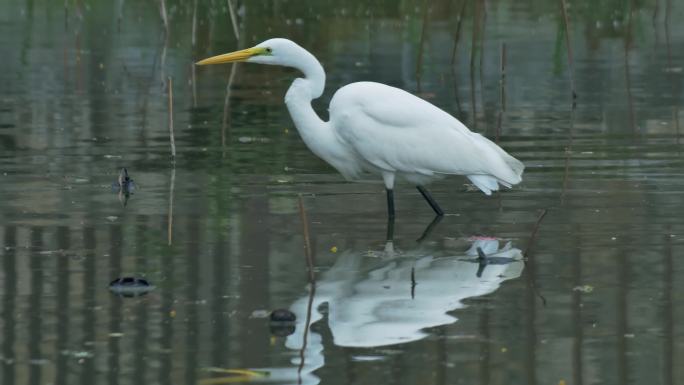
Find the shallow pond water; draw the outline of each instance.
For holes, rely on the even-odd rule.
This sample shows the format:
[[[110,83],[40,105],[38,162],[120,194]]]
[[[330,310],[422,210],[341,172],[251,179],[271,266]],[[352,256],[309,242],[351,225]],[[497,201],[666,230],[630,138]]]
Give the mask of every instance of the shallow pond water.
[[[0,256],[0,372],[2,384],[216,384],[238,382],[377,384],[671,384],[684,382],[684,338],[679,326],[684,314],[684,264],[684,164],[682,139],[684,78],[684,7],[678,1],[624,2],[568,1],[577,103],[574,109],[563,22],[558,2],[421,1],[166,1],[168,34],[160,17],[159,2],[7,0],[0,4]],[[474,130],[493,138],[527,165],[523,184],[488,198],[458,177],[432,184],[431,190],[448,214],[438,224],[417,191],[407,184],[397,187],[395,239],[387,244],[384,188],[381,183],[348,183],[303,145],[282,102],[295,71],[247,64],[193,69],[193,61],[254,44],[273,36],[289,37],[316,54],[328,73],[326,93],[313,105],[323,117],[334,90],[352,81],[373,80],[404,88],[447,110]],[[128,277],[143,279],[153,287],[143,295],[119,296],[108,287],[113,280]],[[306,212],[316,283],[309,285],[300,199]],[[294,324],[271,325],[267,316],[273,309],[289,309],[298,317]],[[136,186],[127,197],[111,187],[125,166]],[[171,163],[168,127],[170,84],[177,158]],[[501,86],[501,50],[504,42],[506,54],[503,93]],[[477,245],[492,259],[487,265],[478,260]],[[233,5],[238,28],[233,29],[228,5]]]

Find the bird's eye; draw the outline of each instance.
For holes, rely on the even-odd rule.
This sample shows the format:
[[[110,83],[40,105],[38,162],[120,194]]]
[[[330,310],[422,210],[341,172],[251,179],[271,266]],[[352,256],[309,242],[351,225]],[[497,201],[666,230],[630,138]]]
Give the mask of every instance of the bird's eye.
[[[265,51],[269,54],[273,53],[272,52],[272,49],[270,48],[266,48]]]

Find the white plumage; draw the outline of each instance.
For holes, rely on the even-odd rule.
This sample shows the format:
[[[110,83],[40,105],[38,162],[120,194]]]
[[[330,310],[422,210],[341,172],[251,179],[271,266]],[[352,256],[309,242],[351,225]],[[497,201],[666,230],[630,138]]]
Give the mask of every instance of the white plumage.
[[[286,94],[285,101],[294,123],[307,146],[318,156],[333,166],[347,179],[359,179],[365,171],[382,176],[390,198],[397,177],[420,186],[448,175],[464,175],[488,196],[501,186],[510,187],[521,182],[524,165],[488,139],[471,131],[453,116],[424,100],[400,89],[375,82],[356,82],[343,87],[334,94],[329,107],[330,118],[328,122],[321,120],[311,107],[311,100],[321,96],[325,83],[325,72],[315,57],[295,43],[286,39],[270,39],[252,48],[203,60],[197,64],[213,64],[241,60],[265,64],[290,66],[299,69],[306,77],[296,79]],[[389,214],[394,215],[392,202]],[[426,197],[432,206],[434,201]]]
[[[330,105],[330,121],[342,144],[353,150],[355,160],[373,171],[383,173],[393,173],[411,182],[419,185],[448,174],[467,175],[486,195],[498,189],[498,183],[507,187],[519,183],[524,166],[488,139],[467,129],[462,123],[447,113],[424,100],[397,88],[374,82],[359,82],[342,87],[334,96]]]

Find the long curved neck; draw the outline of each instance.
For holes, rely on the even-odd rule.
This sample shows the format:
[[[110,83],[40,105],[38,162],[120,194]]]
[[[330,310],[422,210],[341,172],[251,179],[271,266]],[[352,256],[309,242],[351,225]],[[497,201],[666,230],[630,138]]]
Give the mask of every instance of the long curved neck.
[[[309,52],[302,48],[301,51],[293,60],[289,65],[301,71],[304,75],[307,83],[306,85],[310,93],[311,99],[315,99],[321,96],[324,90],[326,78],[324,70],[319,61]],[[288,94],[292,91],[292,87],[288,90]]]
[[[336,147],[336,141],[332,130],[328,123],[322,120],[312,108],[311,101],[321,96],[325,85],[325,72],[316,58],[306,50],[302,53],[296,63],[291,63],[290,66],[299,69],[306,77],[295,79],[286,94],[285,100],[288,110],[297,129],[308,148],[318,156],[329,162],[329,153],[331,146]]]

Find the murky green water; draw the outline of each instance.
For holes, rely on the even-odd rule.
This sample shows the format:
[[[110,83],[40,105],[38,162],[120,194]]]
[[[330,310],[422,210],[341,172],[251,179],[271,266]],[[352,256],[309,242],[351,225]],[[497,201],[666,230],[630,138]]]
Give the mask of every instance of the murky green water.
[[[684,383],[683,357],[684,267],[679,258],[684,250],[684,161],[680,135],[684,94],[684,8],[680,1],[569,1],[578,107],[572,110],[563,21],[557,1],[467,2],[452,65],[461,0],[424,2],[243,1],[236,5],[239,39],[235,37],[225,1],[167,1],[169,33],[166,39],[157,2],[8,0],[0,3],[0,257],[0,371],[3,384],[218,384],[236,381],[325,384],[603,384]],[[377,80],[418,93],[500,144],[527,165],[523,184],[489,199],[455,178],[432,185],[433,194],[449,214],[418,243],[433,213],[411,186],[398,187],[394,245],[385,246],[385,198],[383,184],[349,184],[303,146],[281,100],[296,72],[286,69],[243,64],[193,70],[191,62],[252,44],[273,36],[289,37],[315,53],[328,72],[327,91],[314,105],[324,117],[332,91],[351,81]],[[149,295],[127,299],[109,293],[109,281],[122,276],[144,277],[156,287]],[[317,281],[313,294],[309,287],[298,196],[307,210]],[[475,239],[492,254],[519,259],[526,250],[529,261],[480,266],[469,251]],[[288,328],[272,329],[264,315],[275,308],[289,308],[298,315],[294,333]],[[138,186],[127,202],[110,188],[124,166]],[[175,169],[170,162],[168,76],[173,78],[173,120],[178,154]],[[506,43],[504,109],[500,89],[500,44]],[[548,210],[532,243],[535,224],[542,210]]]

